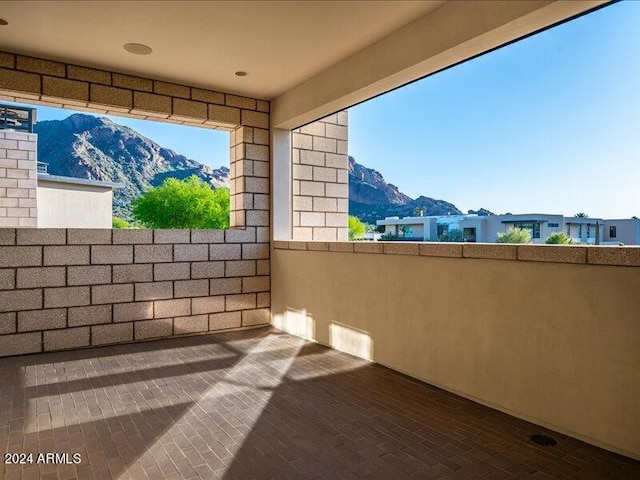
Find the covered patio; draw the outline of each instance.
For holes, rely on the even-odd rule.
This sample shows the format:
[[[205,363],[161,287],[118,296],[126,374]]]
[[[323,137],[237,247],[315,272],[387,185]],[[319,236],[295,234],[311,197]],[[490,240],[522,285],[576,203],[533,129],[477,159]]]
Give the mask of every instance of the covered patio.
[[[34,455],[30,463],[0,465],[0,479],[324,479],[640,479],[640,274],[640,248],[622,247],[405,242],[348,242],[348,107],[609,4],[605,1],[437,0],[420,2],[50,2],[4,1],[0,9],[0,100],[229,131],[230,230],[35,229],[38,135],[5,129],[0,132],[0,201],[9,206],[0,208],[0,453]],[[545,447],[530,440],[535,433],[551,436],[558,445]]]

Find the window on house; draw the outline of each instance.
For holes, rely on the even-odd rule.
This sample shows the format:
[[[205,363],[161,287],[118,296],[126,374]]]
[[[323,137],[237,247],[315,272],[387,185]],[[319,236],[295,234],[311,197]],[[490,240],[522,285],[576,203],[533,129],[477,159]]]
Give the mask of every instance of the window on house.
[[[446,224],[438,224],[437,227],[437,237],[440,238],[446,236],[446,235],[448,231],[448,225]]]
[[[616,226],[610,226],[609,229],[609,234],[610,238],[616,238],[617,234]]]
[[[408,225],[399,225],[398,228],[399,236],[403,237],[404,238],[408,238],[412,237],[413,233],[413,227],[412,227]]]
[[[476,242],[476,228],[474,227],[464,227],[463,230],[464,241],[467,242]]]
[[[540,225],[541,224],[533,222],[535,223],[514,223],[514,227],[517,228],[523,229],[528,231],[533,239],[539,239],[540,237]]]

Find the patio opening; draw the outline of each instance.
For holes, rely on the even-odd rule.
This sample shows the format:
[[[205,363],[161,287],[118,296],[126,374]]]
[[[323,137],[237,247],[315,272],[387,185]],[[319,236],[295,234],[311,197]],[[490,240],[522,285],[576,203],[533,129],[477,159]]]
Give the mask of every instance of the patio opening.
[[[639,110],[637,54],[640,37],[636,26],[640,15],[639,2],[619,2],[497,49],[350,108],[349,113],[349,214],[362,222],[357,238],[361,240],[596,245],[640,245],[640,192],[636,186],[640,168],[636,160],[640,145],[635,129]]]
[[[28,134],[29,142],[6,137],[7,157],[3,162],[5,196],[2,200],[4,227],[13,221],[16,226],[37,226],[41,228],[167,228],[226,229],[230,224],[229,197],[230,170],[229,155],[230,135],[227,131],[147,120],[104,113],[95,113],[90,109],[79,110],[7,102],[0,107],[0,130],[10,137],[23,133]]]

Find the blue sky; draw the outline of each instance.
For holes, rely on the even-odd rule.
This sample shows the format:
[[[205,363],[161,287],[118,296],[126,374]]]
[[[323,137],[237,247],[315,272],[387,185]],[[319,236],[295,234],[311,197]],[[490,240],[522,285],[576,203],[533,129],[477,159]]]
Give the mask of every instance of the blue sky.
[[[463,211],[484,207],[497,213],[558,213],[569,215],[582,211],[593,217],[624,218],[640,214],[640,30],[640,2],[632,1],[613,5],[505,47],[352,108],[349,114],[349,152],[357,161],[377,170],[411,197],[423,195],[450,201]]]
[[[640,41],[640,1],[624,1],[610,6],[366,102],[350,109],[349,152],[360,163],[381,172],[387,180],[412,197],[423,195],[450,201],[463,211],[484,207],[496,213],[557,213],[572,215],[581,211],[593,217],[626,218],[640,214]],[[125,118],[110,117],[115,121],[129,126],[159,143],[184,155],[215,167],[228,164],[228,133]],[[63,119],[72,112],[38,106],[38,120]]]

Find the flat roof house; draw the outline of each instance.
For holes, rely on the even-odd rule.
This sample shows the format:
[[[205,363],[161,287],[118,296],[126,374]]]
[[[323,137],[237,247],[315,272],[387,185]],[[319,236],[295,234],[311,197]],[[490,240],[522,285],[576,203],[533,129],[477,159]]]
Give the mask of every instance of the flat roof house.
[[[411,241],[438,241],[451,230],[460,230],[463,234],[465,242],[494,243],[499,233],[505,232],[510,228],[519,228],[529,231],[533,244],[543,244],[550,234],[557,232],[564,232],[573,240],[574,244],[603,245],[618,245],[627,239],[626,245],[640,245],[637,233],[637,220],[610,220],[595,218],[567,217],[556,214],[524,214],[484,215],[468,214],[466,215],[450,215],[419,217],[390,217],[377,221],[377,226],[384,226],[385,232],[398,235],[403,239]],[[621,234],[621,240],[617,239],[616,232],[619,227]]]
[[[623,245],[640,245],[640,219],[634,218],[630,219],[607,219],[604,231],[604,240],[608,242],[618,242]]]
[[[0,228],[0,450],[10,455],[0,466],[3,478],[383,478],[640,478],[640,323],[640,248],[629,247],[348,242],[348,107],[608,3],[600,1],[509,1],[337,2],[49,2],[8,0],[0,5],[0,96],[5,100],[52,105],[223,130],[230,133],[231,228],[227,230],[120,230],[73,228]],[[0,140],[0,163],[29,135],[15,132],[16,138]],[[57,462],[36,462],[44,451],[60,455]],[[0,198],[17,193],[0,182]],[[20,463],[20,453],[34,460]]]

